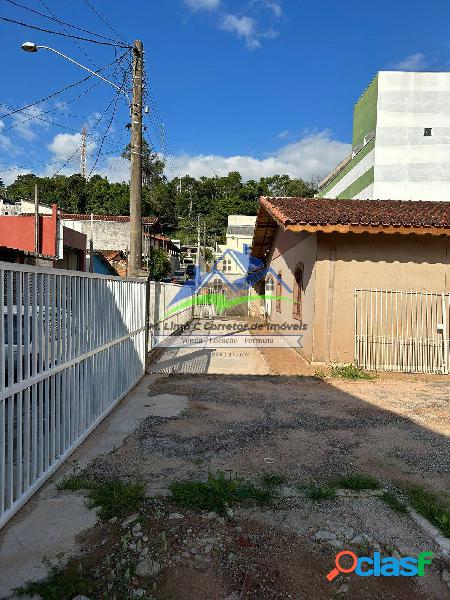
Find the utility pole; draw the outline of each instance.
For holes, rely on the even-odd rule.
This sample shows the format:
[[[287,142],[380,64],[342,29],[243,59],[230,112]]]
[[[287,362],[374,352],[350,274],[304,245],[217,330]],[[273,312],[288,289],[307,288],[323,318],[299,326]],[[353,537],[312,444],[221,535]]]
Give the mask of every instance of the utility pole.
[[[142,107],[143,85],[143,43],[138,40],[134,42],[133,53],[132,75],[133,79],[133,95],[131,111],[131,149],[130,153],[131,161],[130,194],[130,240],[129,273],[132,278],[141,275],[142,263]]]
[[[197,246],[196,267],[196,285],[198,288],[198,286],[200,282],[200,263],[201,241],[201,229],[200,214],[198,215],[197,232]]]
[[[87,180],[87,130],[86,126],[83,126],[81,134],[81,150],[80,169],[80,173],[83,178]]]
[[[34,194],[35,210],[35,253],[36,255],[40,253],[40,239],[39,232],[40,234],[39,209],[38,190],[38,186],[39,185],[35,184]]]

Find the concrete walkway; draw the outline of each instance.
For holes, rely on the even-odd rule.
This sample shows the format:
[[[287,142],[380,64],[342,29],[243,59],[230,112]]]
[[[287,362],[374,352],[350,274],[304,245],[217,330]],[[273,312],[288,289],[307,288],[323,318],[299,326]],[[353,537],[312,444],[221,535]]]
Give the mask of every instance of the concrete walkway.
[[[87,509],[83,494],[58,491],[55,484],[65,473],[71,473],[74,463],[82,469],[99,456],[106,455],[122,445],[127,437],[136,431],[142,421],[149,416],[170,418],[178,416],[187,406],[188,398],[183,396],[163,394],[152,396],[153,380],[158,376],[149,374],[138,385],[100,425],[48,482],[0,532],[0,598],[9,597],[13,588],[20,586],[29,581],[36,581],[46,576],[48,568],[42,561],[44,556],[54,563],[80,553],[81,548],[77,542],[77,536],[87,529],[95,525],[97,518],[95,511]],[[150,373],[164,373],[263,375],[270,372],[258,349],[240,349],[227,347],[222,350],[200,350],[196,348],[166,349],[149,369]],[[196,321],[185,335],[203,335],[211,326],[211,322]],[[229,322],[221,319],[222,326]]]
[[[255,348],[245,347],[238,343],[241,339],[252,336],[248,330],[239,331],[232,331],[240,320],[229,318],[221,318],[213,321],[209,320],[197,320],[193,322],[188,330],[183,334],[182,338],[201,336],[206,336],[212,332],[216,337],[217,349],[199,349],[195,347],[182,348],[178,347],[166,349],[149,368],[149,372],[154,373],[174,374],[247,375],[266,375],[270,373],[268,366],[259,350]]]

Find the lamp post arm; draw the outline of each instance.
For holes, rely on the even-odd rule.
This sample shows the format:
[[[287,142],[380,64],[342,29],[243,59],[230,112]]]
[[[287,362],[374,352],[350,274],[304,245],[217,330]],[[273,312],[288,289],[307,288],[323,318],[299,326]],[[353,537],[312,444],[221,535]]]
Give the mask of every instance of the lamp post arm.
[[[127,99],[129,106],[131,106],[131,101],[128,95],[123,89],[101,75],[97,72],[92,70],[71,58],[59,51],[47,46],[40,45],[36,47],[39,49],[46,49],[60,56],[79,67],[102,80],[107,83],[113,87],[119,92],[125,95]]]

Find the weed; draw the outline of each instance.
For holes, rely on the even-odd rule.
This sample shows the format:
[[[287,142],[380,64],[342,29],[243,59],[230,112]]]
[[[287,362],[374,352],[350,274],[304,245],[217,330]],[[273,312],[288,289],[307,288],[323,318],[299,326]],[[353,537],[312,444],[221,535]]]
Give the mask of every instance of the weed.
[[[89,578],[83,569],[81,563],[74,564],[67,568],[62,568],[59,566],[52,566],[50,572],[46,579],[41,581],[27,584],[15,590],[15,594],[20,597],[24,596],[31,597],[38,596],[44,600],[70,600],[79,594],[90,594]]]
[[[125,483],[119,480],[107,480],[103,482],[98,482],[88,478],[81,474],[77,474],[63,479],[58,483],[58,489],[76,491],[83,489],[89,490],[89,508],[99,507],[99,517],[103,520],[108,520],[114,517],[120,518],[139,509],[140,505],[144,498],[144,485],[141,483]]]
[[[450,510],[434,495],[420,487],[416,487],[408,492],[409,500],[413,508],[427,519],[434,525],[439,528],[446,537],[450,537]]]
[[[399,513],[403,514],[407,513],[407,507],[402,501],[398,499],[396,495],[391,492],[387,491],[380,497],[390,508]]]
[[[377,480],[369,476],[357,474],[352,475],[344,476],[337,479],[333,482],[334,487],[339,488],[352,490],[356,491],[371,490],[376,490],[380,488],[380,482]]]
[[[369,373],[360,367],[353,363],[351,363],[344,365],[332,365],[330,373],[332,377],[341,378],[351,380],[372,380],[376,379],[376,375]]]
[[[253,484],[244,482],[238,479],[226,478],[223,472],[219,472],[215,475],[209,473],[207,482],[193,481],[188,481],[174,482],[169,486],[172,493],[173,500],[177,505],[196,510],[214,511],[220,514],[225,514],[227,509],[235,502],[246,500],[253,500],[260,504],[266,504],[271,502],[276,496],[276,485],[267,485],[262,488],[257,487]]]
[[[101,519],[106,521],[114,517],[121,518],[130,513],[138,510],[144,498],[144,485],[141,483],[125,483],[119,480],[112,480],[105,482],[96,484],[90,491],[89,504],[89,508],[100,507],[99,516]]]
[[[321,368],[320,368],[315,371],[314,376],[316,378],[322,380],[326,379],[329,375],[329,374],[325,369]]]
[[[330,499],[335,499],[336,495],[335,489],[333,487],[325,486],[309,486],[311,487],[304,488],[307,494],[308,498],[314,501],[322,501]]]
[[[84,489],[90,489],[95,483],[94,481],[80,474],[78,475],[66,476],[61,479],[56,485],[57,489],[59,490],[78,491]]]
[[[277,474],[266,474],[261,477],[261,481],[262,485],[269,488],[273,488],[280,487],[285,481],[285,477],[281,475]]]

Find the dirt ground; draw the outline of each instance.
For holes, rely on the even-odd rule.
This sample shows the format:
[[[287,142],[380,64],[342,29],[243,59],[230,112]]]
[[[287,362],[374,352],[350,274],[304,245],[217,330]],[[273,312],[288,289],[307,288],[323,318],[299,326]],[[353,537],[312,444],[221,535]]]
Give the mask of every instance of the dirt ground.
[[[173,480],[205,479],[209,472],[223,471],[254,480],[264,473],[276,473],[284,476],[288,485],[322,484],[337,476],[356,473],[372,475],[386,484],[421,485],[447,499],[450,489],[449,389],[446,379],[394,378],[356,382],[321,380],[311,376],[244,376],[162,375],[151,385],[151,395],[168,394],[188,397],[188,409],[175,419],[149,418],[114,453],[95,459],[88,471],[99,476],[146,477],[151,495],[163,493]],[[270,510],[238,509],[232,523],[218,524],[213,536],[221,550],[209,556],[210,562],[198,564],[192,557],[184,559],[176,541],[185,538],[190,549],[198,545],[197,538],[211,537],[210,525],[193,513],[180,510],[184,517],[177,527],[158,599],[223,599],[228,593],[243,594],[242,598],[332,598],[347,594],[353,598],[444,598],[449,591],[440,582],[441,563],[425,578],[406,579],[360,578],[349,575],[332,585],[323,580],[339,548],[359,549],[344,539],[333,546],[315,537],[318,531],[334,531],[342,527],[352,528],[354,536],[368,536],[370,548],[415,555],[424,550],[436,550],[432,541],[425,536],[408,516],[400,516],[375,497],[343,498],[316,503],[304,498],[291,498],[288,493]],[[200,575],[192,574],[192,560]]]
[[[293,349],[259,350],[165,352],[151,368],[140,413],[153,405],[172,403],[185,407],[174,416],[140,416],[112,451],[102,452],[86,466],[87,476],[145,481],[147,498],[138,516],[142,531],[128,528],[128,547],[140,560],[149,550],[158,567],[150,566],[151,597],[157,600],[334,600],[338,598],[394,600],[435,600],[450,597],[449,589],[441,580],[443,568],[450,570],[450,557],[445,557],[430,535],[424,532],[410,516],[394,512],[375,492],[345,493],[319,503],[308,499],[301,486],[322,485],[339,476],[358,473],[377,477],[385,488],[421,485],[450,504],[450,384],[446,377],[383,376],[375,381],[348,381],[315,377],[314,370]],[[180,508],[169,497],[168,486],[176,480],[202,480],[219,471],[257,483],[264,474],[275,474],[285,478],[279,496],[269,508],[246,503],[236,506],[228,517]],[[358,577],[353,573],[337,577],[331,584],[325,578],[333,567],[336,554],[343,549],[367,556],[378,550],[385,556],[416,556],[423,551],[433,551],[435,558],[425,577]],[[86,555],[94,556],[115,545],[125,530],[119,523],[98,525],[84,533],[80,542]],[[129,584],[140,590],[149,579],[138,577]],[[96,435],[103,435],[101,426],[85,444],[92,448]],[[64,498],[76,492],[51,492]],[[157,549],[151,542],[164,539]],[[62,471],[70,472],[70,461]],[[150,546],[142,547],[143,538]]]

